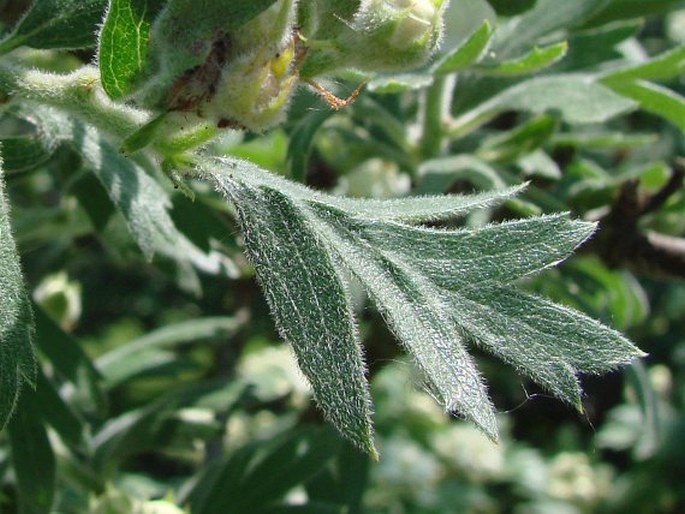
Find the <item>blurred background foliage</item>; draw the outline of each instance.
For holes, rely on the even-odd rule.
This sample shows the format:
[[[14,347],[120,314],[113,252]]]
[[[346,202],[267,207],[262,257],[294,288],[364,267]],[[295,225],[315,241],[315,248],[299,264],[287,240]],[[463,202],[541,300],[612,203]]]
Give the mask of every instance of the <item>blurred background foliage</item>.
[[[209,276],[161,259],[149,264],[138,252],[106,194],[73,150],[63,146],[48,153],[31,146],[33,126],[5,116],[0,128],[15,233],[36,311],[41,370],[37,392],[27,391],[10,429],[0,434],[0,512],[172,513],[309,512],[578,514],[585,513],[676,513],[685,511],[685,259],[685,195],[682,190],[685,116],[683,57],[668,76],[654,77],[673,103],[660,105],[639,98],[643,108],[602,122],[574,124],[556,106],[539,113],[532,98],[532,109],[504,103],[486,124],[458,125],[485,101],[528,79],[582,75],[605,77],[685,44],[685,2],[664,0],[576,2],[596,6],[571,19],[558,14],[559,1],[510,1],[452,0],[443,54],[457,47],[485,20],[499,29],[480,63],[419,88],[434,69],[393,77],[375,77],[355,104],[334,114],[304,87],[294,100],[286,126],[258,135],[231,131],[214,145],[216,151],[249,159],[275,172],[339,194],[385,198],[417,193],[468,192],[530,181],[528,191],[499,210],[480,211],[463,221],[468,224],[562,210],[603,223],[595,240],[558,268],[530,280],[524,286],[579,309],[628,334],[650,357],[626,370],[602,378],[585,377],[585,417],[544,394],[496,359],[478,356],[501,416],[502,442],[495,446],[474,428],[444,414],[359,291],[358,308],[372,382],[380,462],[370,462],[324,426],[288,348],[278,341],[265,303],[244,260],[230,209],[200,185],[194,204],[178,192],[174,198],[173,221],[197,246],[219,250],[230,259],[230,273]],[[565,58],[514,71],[501,64],[564,39],[570,43]],[[89,51],[55,53],[21,50],[45,69],[67,70],[93,59]],[[449,106],[452,135],[435,142],[426,113],[433,101]],[[0,1],[0,13],[6,29],[21,11],[21,1]],[[353,88],[359,77],[354,74],[327,85],[340,92]]]

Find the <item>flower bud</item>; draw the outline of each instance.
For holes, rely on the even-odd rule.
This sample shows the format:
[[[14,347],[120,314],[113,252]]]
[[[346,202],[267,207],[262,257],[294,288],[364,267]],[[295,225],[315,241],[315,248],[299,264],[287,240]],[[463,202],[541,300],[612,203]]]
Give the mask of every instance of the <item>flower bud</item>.
[[[446,0],[368,0],[363,2],[353,21],[353,31],[347,33],[347,46],[350,50],[354,49],[356,57],[351,59],[350,64],[360,69],[379,71],[387,71],[404,69],[423,65],[436,50],[441,39],[443,30],[442,13]]]
[[[261,131],[281,121],[285,116],[288,101],[298,81],[297,69],[295,65],[296,50],[294,37],[286,47],[275,53],[269,48],[262,48],[231,63],[223,70],[217,85],[215,94],[202,110],[203,114],[214,119],[221,126],[231,126],[248,128],[254,131]]]
[[[442,14],[448,0],[362,0],[350,18],[341,18],[333,7],[328,19],[336,20],[336,24],[310,23],[315,29],[312,34],[305,33],[306,39],[313,39],[312,48],[302,66],[301,75],[307,78],[345,68],[355,68],[359,70],[376,72],[404,70],[424,65],[439,46],[443,29]],[[344,5],[349,10],[350,3]]]

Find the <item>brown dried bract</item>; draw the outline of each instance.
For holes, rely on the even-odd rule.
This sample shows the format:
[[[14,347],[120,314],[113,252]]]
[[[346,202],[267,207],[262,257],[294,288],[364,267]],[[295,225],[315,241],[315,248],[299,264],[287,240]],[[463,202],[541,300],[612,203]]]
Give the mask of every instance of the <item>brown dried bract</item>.
[[[212,44],[212,48],[204,63],[186,71],[174,82],[167,96],[167,108],[171,111],[189,112],[197,109],[200,104],[212,98],[216,92],[216,88],[221,76],[222,68],[229,58],[232,45],[229,36],[221,32]]]

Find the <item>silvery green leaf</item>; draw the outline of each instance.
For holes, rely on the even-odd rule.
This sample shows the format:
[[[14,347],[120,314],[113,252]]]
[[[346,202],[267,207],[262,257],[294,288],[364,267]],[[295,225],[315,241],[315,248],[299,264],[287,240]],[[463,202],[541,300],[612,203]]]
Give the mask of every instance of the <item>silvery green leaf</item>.
[[[278,190],[290,197],[301,200],[311,205],[326,206],[342,210],[348,213],[379,221],[392,220],[414,223],[449,219],[464,215],[476,209],[493,206],[523,190],[524,186],[515,186],[500,190],[490,191],[468,195],[442,195],[407,197],[387,200],[350,198],[334,196],[319,192],[270,173],[266,173],[259,167],[246,161],[217,157],[200,161],[200,168],[206,172],[211,170],[213,178],[221,183],[228,176],[234,174],[242,181],[257,186],[267,186]]]
[[[627,364],[633,359],[645,356],[637,348],[618,332],[576,311],[553,303],[548,300],[523,293],[511,287],[485,284],[477,284],[451,295],[453,319],[468,335],[470,341],[515,366],[518,371],[528,376],[558,397],[574,405],[580,410],[581,391],[576,375],[580,373],[602,373]]]
[[[285,322],[288,305],[321,305],[320,318],[329,307],[333,316],[350,316],[331,297],[331,290],[347,301],[342,283],[349,275],[337,276],[336,267],[346,269],[365,289],[398,339],[413,356],[438,400],[449,410],[472,421],[494,440],[498,437],[494,411],[481,376],[466,348],[472,343],[505,360],[558,397],[580,407],[579,373],[600,373],[629,362],[643,354],[623,336],[580,313],[545,300],[516,291],[512,282],[554,265],[564,259],[595,231],[592,223],[571,220],[566,214],[549,215],[474,228],[442,229],[416,226],[422,219],[445,218],[497,200],[498,194],[483,194],[476,203],[472,197],[451,197],[452,210],[436,197],[413,198],[411,203],[343,199],[308,190],[241,161],[207,160],[200,165],[237,207],[247,246],[279,325]],[[300,337],[299,347],[304,355],[317,351],[310,346],[320,334],[300,327],[312,323],[312,319],[300,319],[298,328],[281,329],[286,339]],[[318,283],[311,276],[336,276],[335,285],[324,289],[306,285]],[[325,371],[324,381],[334,380],[325,362],[313,361]],[[346,329],[331,324],[326,327],[344,337]],[[291,257],[303,253],[307,259]],[[332,387],[329,382],[318,387]]]
[[[495,441],[498,437],[498,431],[493,407],[488,397],[484,382],[471,357],[466,351],[462,334],[451,319],[449,306],[435,284],[398,257],[386,255],[363,237],[363,224],[338,212],[322,209],[317,212],[319,220],[317,226],[336,253],[337,259],[355,275],[365,288],[397,337],[413,356],[429,382],[429,386],[448,410],[463,416],[473,422]]]
[[[449,230],[407,226],[399,223],[365,223],[359,233],[371,244],[389,256],[400,256],[408,261],[413,269],[421,272],[433,283],[446,290],[459,290],[474,284],[507,283],[554,265],[565,258],[594,232],[595,224],[570,220],[567,214],[543,216],[467,229]]]
[[[284,340],[291,344],[301,369],[311,384],[317,401],[329,421],[347,438],[363,450],[375,456],[376,452],[373,444],[370,399],[360,344],[347,291],[326,247],[303,214],[302,207],[278,191],[264,187],[255,187],[226,179],[220,185],[221,190],[235,204],[246,247],[280,333]]]
[[[36,365],[32,342],[34,327],[33,314],[25,288],[18,255],[10,225],[8,201],[5,193],[4,176],[2,169],[2,159],[0,154],[0,428],[4,427],[14,410],[24,384],[35,385],[36,377]]]
[[[229,259],[216,252],[205,252],[192,243],[175,225],[170,215],[171,199],[168,193],[148,172],[145,161],[129,159],[120,153],[114,143],[95,127],[57,109],[27,102],[16,109],[15,115],[32,123],[51,146],[69,145],[82,156],[84,167],[93,172],[103,186],[112,202],[125,218],[129,231],[146,258],[150,259],[157,253],[174,260],[187,270],[191,266],[208,273],[225,273],[230,276],[233,272],[233,265]]]

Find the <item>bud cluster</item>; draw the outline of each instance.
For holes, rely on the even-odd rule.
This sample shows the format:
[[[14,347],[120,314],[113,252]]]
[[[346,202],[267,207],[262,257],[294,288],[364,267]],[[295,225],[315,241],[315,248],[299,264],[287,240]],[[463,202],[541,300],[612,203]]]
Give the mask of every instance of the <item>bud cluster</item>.
[[[370,72],[400,70],[418,66],[426,62],[439,45],[442,32],[442,15],[447,0],[321,0],[317,1],[277,0],[249,21],[236,28],[231,26],[231,20],[201,20],[185,19],[188,9],[181,14],[162,9],[149,34],[152,45],[148,65],[132,97],[146,107],[212,121],[219,127],[233,127],[261,131],[282,121],[293,92],[300,81],[312,84],[316,77],[349,68]],[[205,14],[199,9],[192,15],[200,18]],[[188,46],[179,51],[178,41]]]

